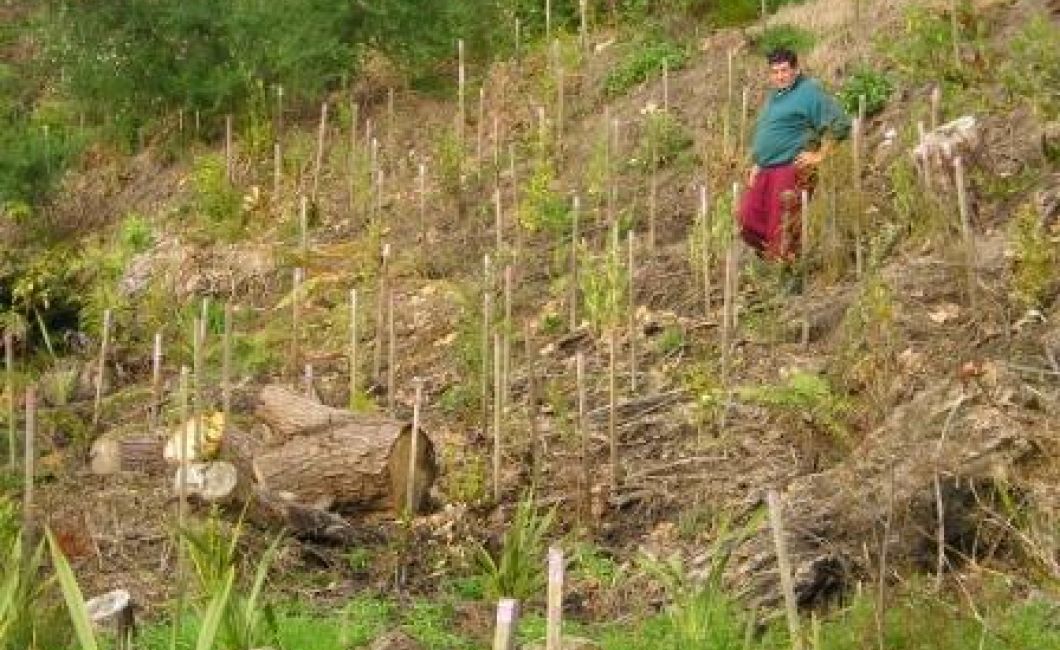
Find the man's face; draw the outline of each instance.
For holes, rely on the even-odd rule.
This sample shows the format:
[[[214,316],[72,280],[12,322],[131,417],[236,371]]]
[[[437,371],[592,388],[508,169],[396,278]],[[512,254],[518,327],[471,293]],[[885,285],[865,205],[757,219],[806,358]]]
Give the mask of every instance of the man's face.
[[[769,64],[769,80],[772,87],[777,90],[783,90],[791,86],[798,74],[799,70],[797,66],[793,66],[787,62]]]

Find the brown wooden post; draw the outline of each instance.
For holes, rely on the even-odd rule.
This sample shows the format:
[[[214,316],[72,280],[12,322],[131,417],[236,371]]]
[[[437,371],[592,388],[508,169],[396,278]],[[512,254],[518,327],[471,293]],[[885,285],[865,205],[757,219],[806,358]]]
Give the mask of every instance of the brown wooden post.
[[[423,244],[427,244],[426,203],[426,184],[427,168],[425,163],[420,163],[418,170],[418,194],[419,202],[418,206],[419,216],[419,231],[420,239]]]
[[[315,375],[312,363],[305,363],[303,371],[303,393],[306,398],[312,399],[315,392],[314,381],[315,383]]]
[[[481,85],[479,89],[478,116],[476,127],[476,165],[481,175],[484,154],[485,122],[485,87]]]
[[[282,151],[280,142],[275,142],[273,149],[273,192],[272,203],[278,208],[281,201],[282,167]]]
[[[709,319],[712,305],[712,270],[711,231],[712,233],[709,205],[708,189],[705,182],[700,185],[699,199],[700,221],[702,246],[701,255],[702,275],[704,298],[704,315]]]
[[[579,271],[579,239],[580,197],[576,195],[573,198],[571,260],[571,279],[568,299],[569,305],[569,323],[570,331],[576,331],[578,327]]]
[[[13,336],[10,330],[5,330],[4,335],[5,357],[5,378],[7,402],[8,436],[8,466],[10,471],[14,472],[16,465],[17,445],[16,418],[14,368],[14,345]]]
[[[225,148],[226,170],[226,179],[228,183],[234,183],[234,171],[233,132],[233,118],[231,114],[225,116]]]
[[[661,65],[662,69],[662,102],[663,112],[669,114],[669,74],[668,61],[664,58]]]
[[[152,357],[152,379],[151,383],[152,391],[152,406],[150,410],[149,423],[149,428],[153,428],[158,427],[161,421],[162,405],[162,363],[163,355],[162,342],[162,330],[158,330],[154,335]]]
[[[385,332],[384,325],[386,298],[389,286],[389,268],[390,246],[388,242],[382,245],[380,272],[378,282],[376,306],[375,331],[375,339],[373,351],[373,364],[372,373],[373,381],[378,383],[381,379],[383,356],[383,345]]]
[[[583,353],[579,351],[576,355],[576,376],[578,405],[577,418],[577,436],[580,446],[580,460],[582,465],[581,506],[580,511],[583,525],[589,526],[592,512],[591,494],[592,486],[592,471],[590,463],[589,446],[589,434],[586,411],[585,362]]]
[[[804,312],[802,321],[801,344],[804,349],[808,348],[810,335],[810,319],[811,307],[810,302],[806,299],[806,295],[809,290],[809,262],[808,257],[810,245],[809,210],[809,204],[810,196],[808,190],[803,189],[801,196],[801,245],[802,266],[801,270],[802,280],[802,304]]]
[[[538,399],[537,354],[532,337],[532,330],[529,324],[525,328],[524,338],[526,351],[527,377],[528,386],[527,391],[529,438],[532,451],[533,467],[532,474],[534,487],[540,484],[546,446],[544,437],[541,433],[538,423],[539,412]]]
[[[464,41],[461,39],[457,41],[458,55],[458,104],[457,127],[457,137],[461,152],[465,144],[466,102],[466,75],[464,59]]]
[[[964,168],[961,156],[957,156],[954,160],[955,181],[957,192],[958,205],[964,250],[967,290],[969,305],[973,312],[977,309],[977,256],[975,242],[971,225],[967,195]]]
[[[936,84],[932,89],[930,96],[930,129],[934,132],[940,124],[941,116],[941,88]]]
[[[649,204],[648,245],[649,250],[654,252],[656,239],[656,223],[657,201],[658,184],[657,177],[657,144],[655,135],[653,132],[650,136],[650,171]]]
[[[503,250],[504,241],[503,236],[504,222],[500,187],[497,185],[494,190],[495,227],[496,249],[496,253],[499,258]]]
[[[513,269],[511,265],[506,265],[504,269],[504,325],[502,329],[503,337],[502,391],[503,401],[507,403],[509,396],[509,381],[511,365],[511,341],[513,333],[513,322],[512,318],[513,304]]]
[[[627,233],[628,253],[627,269],[628,277],[628,287],[627,324],[629,340],[630,366],[630,394],[636,394],[637,390],[637,337],[638,333],[636,323],[635,262],[635,231],[631,229]]]
[[[233,311],[232,303],[226,302],[224,306],[224,318],[222,348],[222,376],[221,381],[223,418],[226,428],[229,424],[229,419],[231,412],[232,374],[232,345]]]
[[[106,377],[106,368],[110,336],[112,324],[112,312],[109,308],[104,310],[102,329],[100,355],[97,367],[95,391],[95,397],[93,413],[93,429],[98,430],[101,416],[102,400],[104,385]]]
[[[484,257],[483,307],[482,316],[481,353],[481,409],[483,438],[487,437],[489,432],[489,398],[491,361],[490,356],[490,341],[492,333],[493,287],[491,260],[487,253]]]
[[[290,372],[288,376],[293,379],[298,368],[300,359],[301,315],[301,300],[302,286],[304,279],[304,269],[300,267],[293,270],[292,287],[292,309],[290,363]],[[196,385],[200,384],[199,375],[202,369],[198,366],[195,371],[196,377]]]
[[[387,404],[388,410],[392,418],[395,413],[396,388],[395,384],[396,372],[396,345],[394,311],[394,297],[393,288],[388,289],[387,302],[388,357],[387,364]]]

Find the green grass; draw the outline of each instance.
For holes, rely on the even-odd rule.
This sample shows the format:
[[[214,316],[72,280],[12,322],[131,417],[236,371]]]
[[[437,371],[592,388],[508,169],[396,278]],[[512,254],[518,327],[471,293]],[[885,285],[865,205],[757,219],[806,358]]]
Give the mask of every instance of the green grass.
[[[650,39],[632,44],[628,52],[604,80],[604,92],[611,97],[616,97],[626,93],[635,86],[657,75],[661,75],[664,63],[671,72],[684,66],[688,58],[688,52],[679,45],[669,40],[657,39]]]

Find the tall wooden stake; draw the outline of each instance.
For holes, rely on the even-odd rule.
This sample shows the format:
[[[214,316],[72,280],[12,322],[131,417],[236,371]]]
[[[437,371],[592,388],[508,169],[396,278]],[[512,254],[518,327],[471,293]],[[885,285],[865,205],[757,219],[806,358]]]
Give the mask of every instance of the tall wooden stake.
[[[591,494],[592,486],[592,473],[589,455],[589,434],[586,413],[585,361],[583,352],[579,351],[576,355],[576,374],[578,407],[577,418],[577,435],[580,445],[580,458],[583,470],[581,490],[581,504],[580,511],[583,525],[589,526],[592,512]]]
[[[406,512],[409,517],[414,516],[419,508],[416,500],[416,475],[418,452],[418,443],[421,419],[421,410],[423,387],[423,379],[419,377],[413,378],[414,390],[413,417],[409,456],[409,463],[407,473],[406,498]]]
[[[163,357],[162,342],[162,331],[158,330],[154,335],[152,357],[152,404],[149,421],[149,428],[153,429],[161,424],[162,403],[162,361]]]
[[[275,142],[273,149],[273,184],[272,201],[275,206],[279,206],[281,199],[282,169],[282,151],[280,142]]]
[[[652,132],[650,146],[650,176],[649,199],[648,247],[650,251],[655,251],[656,233],[656,223],[657,201],[658,186],[657,177],[657,140]]]
[[[940,124],[941,114],[940,103],[941,105],[941,91],[939,86],[935,85],[932,89],[930,96],[930,127],[932,131],[936,130]]]
[[[483,438],[487,438],[489,431],[489,410],[490,370],[491,366],[490,351],[490,341],[492,333],[493,287],[491,260],[487,253],[484,257],[483,307],[482,316],[481,353],[481,390],[480,394]]]
[[[801,344],[804,349],[808,348],[810,335],[810,322],[811,306],[807,296],[809,289],[809,263],[808,256],[810,248],[809,203],[810,198],[808,190],[803,189],[801,196],[801,240],[800,244],[802,261],[801,267],[802,283],[802,304],[804,312],[802,321]]]
[[[579,267],[579,238],[580,199],[577,195],[573,197],[571,258],[571,280],[568,299],[569,303],[569,323],[570,331],[576,331],[578,327]]]
[[[503,236],[504,222],[502,205],[501,192],[499,185],[494,188],[495,227],[496,249],[496,253],[499,257],[503,249],[504,241]]]
[[[393,418],[395,411],[396,385],[395,387],[396,369],[396,345],[394,311],[394,298],[393,289],[389,288],[387,298],[387,337],[388,341],[387,378],[387,408]]]
[[[860,118],[854,118],[852,127],[853,135],[852,139],[854,158],[854,185],[856,200],[856,205],[854,218],[855,234],[855,251],[856,277],[860,280],[864,271],[863,248],[863,200],[861,172],[862,126]]]
[[[303,394],[308,399],[313,399],[315,392],[315,374],[313,366],[311,363],[305,363],[303,367]]]
[[[233,136],[233,119],[231,113],[225,116],[225,148],[226,170],[226,181],[231,184],[234,180],[234,167]]]
[[[668,61],[664,58],[661,65],[662,69],[662,103],[664,113],[669,113],[669,74]]]
[[[17,444],[16,419],[16,406],[14,374],[14,350],[13,335],[9,330],[5,330],[4,335],[5,357],[5,378],[7,402],[8,437],[8,466],[10,471],[14,472],[16,465]]]
[[[711,227],[709,206],[708,189],[706,183],[700,185],[699,202],[702,246],[701,255],[701,264],[704,298],[704,315],[709,318],[712,304],[712,287],[711,268],[712,264],[711,253]]]
[[[223,420],[226,428],[229,424],[229,417],[231,413],[232,381],[232,341],[233,319],[233,308],[231,303],[226,302],[224,306],[224,317],[222,347],[222,372],[221,383]]]
[[[328,117],[328,103],[324,101],[321,105],[321,110],[317,138],[317,145],[313,171],[312,199],[315,203],[317,199],[320,177],[322,169]]]
[[[548,551],[548,573],[546,631],[546,650],[562,650],[562,604],[564,577],[564,559],[562,550],[551,546]]]
[[[588,47],[588,17],[587,0],[579,0],[579,31],[580,45],[582,50],[586,50]]]
[[[502,393],[503,402],[507,404],[509,397],[509,381],[511,366],[511,346],[513,334],[513,322],[512,318],[513,304],[513,269],[511,265],[506,265],[504,269],[504,325],[502,329],[503,335]]]
[[[484,153],[485,123],[485,88],[483,86],[479,88],[478,117],[476,127],[476,164],[481,174]]]
[[[461,152],[463,150],[465,139],[466,109],[466,75],[464,57],[464,42],[461,38],[457,43],[458,53],[458,104],[457,127],[457,138]]]
[[[614,324],[610,327],[609,338],[609,411],[608,424],[610,472],[610,482],[611,494],[613,498],[617,497],[621,474],[617,426],[617,328]]]
[[[780,498],[776,491],[770,490],[767,497],[770,522],[774,540],[782,589],[785,602],[789,631],[793,650],[801,650],[802,644],[797,607],[795,597],[789,556],[787,551]]]
[[[378,383],[381,379],[383,356],[383,344],[385,332],[384,324],[386,300],[389,285],[389,268],[390,246],[387,242],[382,248],[380,272],[378,282],[375,326],[375,340],[373,352],[373,366],[372,373],[373,381]]]
[[[501,337],[500,333],[495,333],[493,340],[494,407],[493,412],[493,460],[494,500],[499,504],[501,497],[502,438],[503,404],[501,381],[502,367],[502,348]]]
[[[348,368],[349,374],[349,386],[348,405],[352,409],[356,404],[359,392],[358,357],[359,333],[358,289],[350,289],[350,308],[349,317],[350,321],[349,336]]]
[[[965,250],[965,263],[967,290],[969,305],[974,313],[977,303],[977,256],[975,243],[970,220],[963,161],[959,155],[954,160],[955,180],[962,237]]]
[[[420,163],[418,170],[418,195],[419,201],[418,205],[419,219],[419,234],[420,240],[423,244],[427,244],[426,191],[426,184],[427,168],[425,163]]]
[[[112,324],[112,312],[109,308],[104,311],[101,342],[100,355],[97,367],[94,408],[93,411],[93,429],[98,430],[101,416],[102,398],[106,375],[106,368],[110,336]]]
[[[299,267],[293,270],[292,297],[292,319],[291,326],[290,375],[293,380],[296,375],[300,360],[301,316],[301,300],[302,286],[304,279],[304,269]],[[196,368],[196,385],[198,385],[200,369]]]
[[[300,252],[303,257],[303,263],[308,263],[307,255],[309,248],[308,204],[308,197],[303,194],[300,198],[299,225],[299,240]]]
[[[36,424],[36,387],[31,385],[26,388],[25,395],[24,473],[23,500],[23,530],[26,552],[30,554],[35,546],[33,519],[34,512],[35,464],[36,455],[35,446]]]
[[[529,437],[532,450],[533,467],[532,474],[534,487],[540,485],[543,464],[546,446],[545,440],[540,431],[538,424],[539,409],[538,404],[537,352],[532,340],[532,330],[529,324],[525,327],[524,339],[526,352],[527,392]]]
[[[635,232],[631,229],[627,232],[628,255],[627,265],[628,281],[627,326],[628,330],[630,359],[630,394],[636,394],[637,390],[637,339],[636,310],[635,275],[636,270],[634,257],[635,249]]]

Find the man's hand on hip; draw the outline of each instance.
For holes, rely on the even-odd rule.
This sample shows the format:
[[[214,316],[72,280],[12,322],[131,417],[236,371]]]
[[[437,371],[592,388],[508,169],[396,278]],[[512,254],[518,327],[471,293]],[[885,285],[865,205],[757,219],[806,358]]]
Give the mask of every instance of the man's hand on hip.
[[[810,168],[817,167],[822,161],[824,157],[824,153],[820,151],[804,151],[797,156],[794,160],[795,165],[800,168]]]
[[[748,172],[747,182],[749,187],[753,185],[758,174],[760,170],[759,166],[757,164],[753,164],[750,168]]]

